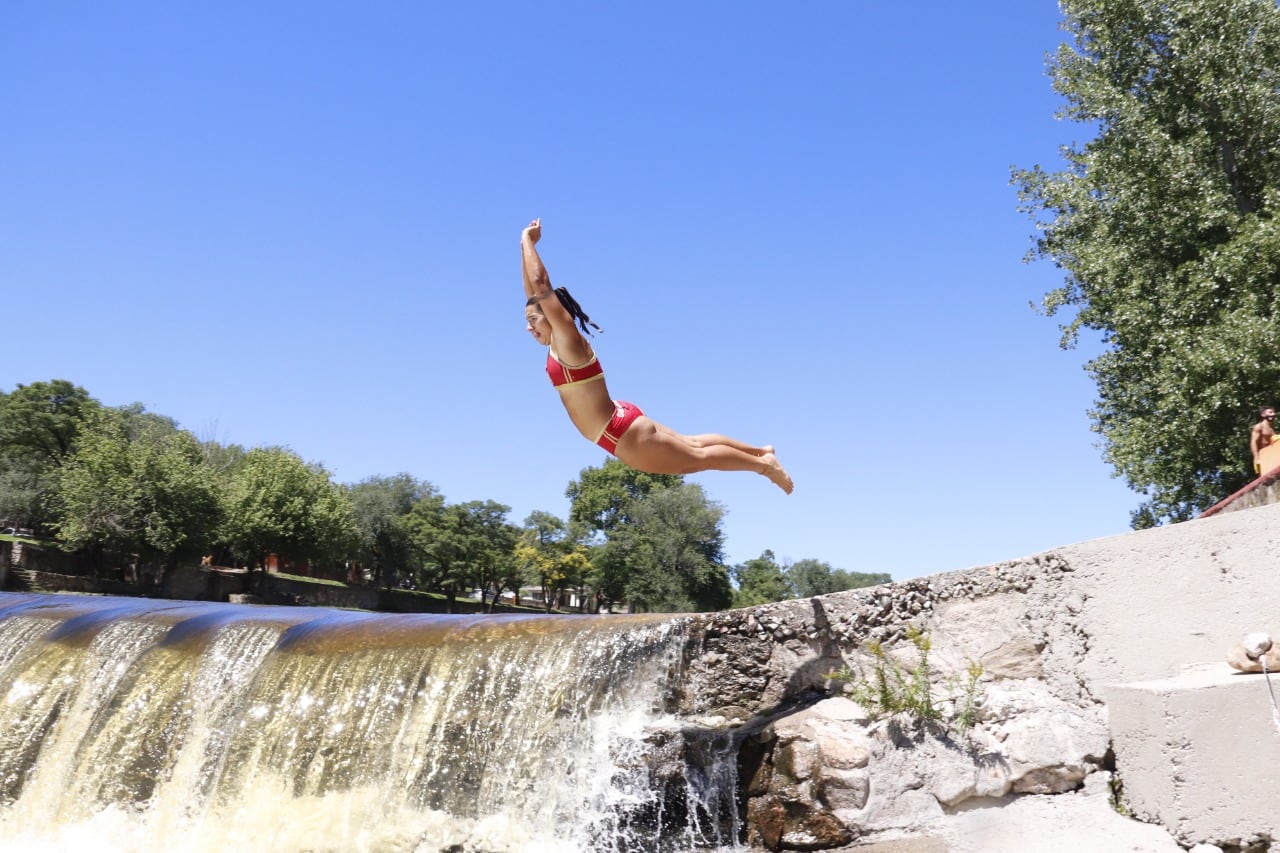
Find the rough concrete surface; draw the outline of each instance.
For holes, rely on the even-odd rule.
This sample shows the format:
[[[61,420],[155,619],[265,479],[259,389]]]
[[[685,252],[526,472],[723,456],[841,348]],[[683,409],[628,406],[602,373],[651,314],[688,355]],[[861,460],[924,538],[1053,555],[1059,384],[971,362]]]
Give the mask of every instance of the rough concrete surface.
[[[1280,637],[1280,504],[1077,544],[1054,550],[1072,565],[1071,588],[1085,600],[1079,618],[1080,627],[1093,641],[1080,664],[1080,675],[1094,696],[1101,697],[1106,684],[1171,677],[1190,665],[1223,661],[1227,650],[1250,631],[1268,631]]]
[[[1182,849],[1164,828],[1119,816],[1106,801],[1109,731],[1108,690],[1118,684],[1173,678],[1190,666],[1216,664],[1226,670],[1225,653],[1248,632],[1280,633],[1280,504],[1070,545],[1017,560],[801,601],[786,602],[695,618],[684,713],[710,727],[743,726],[757,743],[758,766],[747,792],[759,815],[794,815],[791,823],[776,821],[755,839],[771,849],[872,849],[871,842],[927,851],[1127,850],[1154,853]],[[840,710],[830,673],[843,667],[856,678],[870,671],[869,643],[878,643],[909,669],[917,657],[907,629],[925,630],[932,641],[931,676],[947,714],[955,714],[959,700],[944,696],[974,661],[983,665],[977,724],[966,736],[914,730],[898,735],[861,715]],[[1200,814],[1182,814],[1183,844],[1231,842],[1210,830]],[[1232,751],[1206,746],[1198,760],[1220,763],[1221,778],[1246,777]],[[866,766],[845,767],[831,760],[841,742],[855,742],[867,756]],[[789,848],[787,838],[837,838],[841,826],[855,837],[848,841]],[[1267,830],[1247,819],[1241,840]],[[1127,772],[1121,755],[1116,768],[1121,780]],[[1210,694],[1209,703],[1233,699]]]
[[[1116,762],[1122,770],[1125,804],[1137,818],[1164,825],[1177,839],[1188,845],[1207,839],[1240,847],[1263,844],[1280,835],[1280,776],[1274,772],[1280,765],[1280,735],[1273,725],[1270,693],[1264,675],[1239,673],[1222,664],[1212,664],[1166,679],[1117,685],[1107,692]]]
[[[1224,662],[1226,651],[1250,631],[1280,632],[1280,506],[1274,505],[1077,544],[1052,551],[1072,569],[1055,586],[1061,626],[1048,631],[1047,668],[1061,678],[1070,672],[1093,698],[1116,698],[1112,685],[1155,679],[1144,686],[1130,687],[1128,696],[1159,697],[1162,707],[1107,704],[1114,736],[1117,724],[1127,732],[1146,730],[1157,745],[1146,756],[1153,763],[1140,767],[1136,750],[1117,743],[1117,766],[1129,796],[1140,772],[1178,782],[1178,803],[1165,799],[1163,812],[1148,797],[1138,814],[1149,821],[1163,821],[1187,845],[1208,840],[1245,842],[1274,821],[1277,782],[1274,769],[1280,761],[1280,734],[1271,728],[1261,677],[1233,673]],[[1002,808],[967,811],[945,818],[936,830],[950,841],[953,853],[973,851],[1090,850],[1176,851],[1183,848],[1161,827],[1122,817],[1109,806],[1101,773],[1090,776],[1082,793],[1014,799]],[[1074,668],[1057,666],[1052,653],[1065,631],[1077,631],[1087,640]]]

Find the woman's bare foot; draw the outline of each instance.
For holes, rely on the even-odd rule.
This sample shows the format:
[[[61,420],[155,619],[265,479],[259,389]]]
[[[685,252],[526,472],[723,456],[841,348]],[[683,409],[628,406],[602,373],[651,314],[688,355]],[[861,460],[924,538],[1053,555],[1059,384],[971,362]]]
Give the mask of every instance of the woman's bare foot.
[[[794,487],[792,479],[782,467],[770,447],[770,451],[760,457],[765,466],[761,472],[786,493],[791,494]]]

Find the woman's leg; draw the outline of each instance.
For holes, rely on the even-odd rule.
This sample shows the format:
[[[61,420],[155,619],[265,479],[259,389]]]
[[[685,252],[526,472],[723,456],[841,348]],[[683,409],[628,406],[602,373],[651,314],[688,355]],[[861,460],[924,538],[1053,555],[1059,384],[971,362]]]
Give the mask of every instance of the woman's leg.
[[[774,451],[772,445],[758,446],[750,445],[720,434],[683,435],[664,425],[655,422],[655,426],[660,432],[664,432],[690,443],[695,447],[707,447],[715,445],[724,445],[750,454],[758,457]]]
[[[789,494],[793,489],[792,480],[780,464],[770,447],[757,447],[718,435],[685,436],[642,416],[634,422],[618,443],[616,454],[620,460],[632,467],[649,473],[666,474],[688,474],[709,470],[732,471],[752,471],[764,475]]]

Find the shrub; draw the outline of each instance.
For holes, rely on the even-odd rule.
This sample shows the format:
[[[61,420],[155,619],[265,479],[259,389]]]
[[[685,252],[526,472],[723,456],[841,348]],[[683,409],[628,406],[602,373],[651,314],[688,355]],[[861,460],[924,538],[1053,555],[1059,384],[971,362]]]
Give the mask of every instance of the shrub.
[[[958,685],[954,679],[948,683],[948,694],[942,701],[950,700],[954,711],[949,720],[944,721],[940,702],[935,700],[929,656],[932,644],[926,632],[911,625],[908,629],[908,638],[918,652],[917,662],[907,669],[885,650],[882,644],[872,641],[866,646],[873,659],[868,674],[858,678],[848,667],[828,674],[828,678],[848,682],[848,694],[877,719],[904,716],[918,724],[941,723],[960,732],[968,731],[976,723],[982,670],[981,664],[971,660],[966,669],[964,682]]]

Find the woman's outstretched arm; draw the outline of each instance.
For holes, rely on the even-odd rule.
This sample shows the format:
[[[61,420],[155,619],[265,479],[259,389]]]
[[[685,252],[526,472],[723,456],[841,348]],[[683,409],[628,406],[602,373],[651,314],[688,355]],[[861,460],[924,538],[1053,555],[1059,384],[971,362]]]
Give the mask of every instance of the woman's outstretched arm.
[[[526,298],[544,297],[553,292],[549,276],[536,248],[536,244],[541,237],[541,227],[540,218],[535,218],[523,231],[521,237],[522,267],[523,282]]]
[[[579,331],[573,316],[559,299],[535,246],[541,235],[541,219],[534,219],[524,230],[521,237],[522,259],[522,273],[527,302],[526,308],[534,306],[538,314],[545,318],[550,327],[555,342],[554,349],[559,357],[568,359],[571,364],[583,363],[591,357],[591,348]]]

